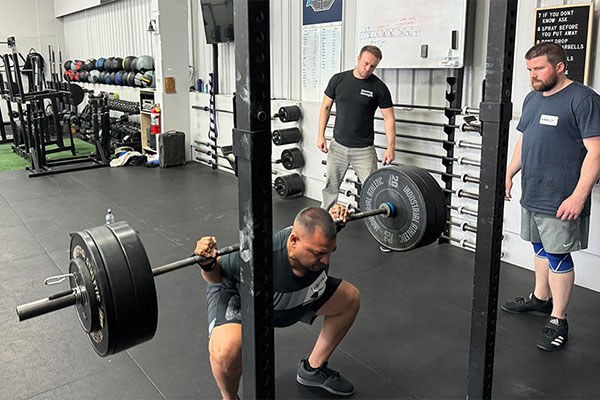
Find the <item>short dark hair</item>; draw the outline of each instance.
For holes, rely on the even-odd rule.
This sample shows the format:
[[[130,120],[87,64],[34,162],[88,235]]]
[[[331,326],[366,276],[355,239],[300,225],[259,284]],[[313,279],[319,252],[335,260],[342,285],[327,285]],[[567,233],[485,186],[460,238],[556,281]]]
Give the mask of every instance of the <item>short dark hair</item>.
[[[336,225],[331,215],[325,209],[318,207],[309,207],[300,211],[297,215],[294,221],[294,226],[297,226],[303,229],[308,235],[312,236],[317,228],[321,231],[326,238],[330,240],[335,239],[337,235]]]
[[[374,56],[380,60],[382,59],[382,53],[380,49],[376,46],[372,45],[366,45],[361,48],[359,55],[359,57],[365,52],[369,52],[374,55]]]
[[[525,55],[525,60],[530,60],[534,58],[542,56],[546,56],[549,63],[555,67],[561,61],[567,68],[567,59],[566,52],[560,45],[550,42],[540,42],[529,49]]]

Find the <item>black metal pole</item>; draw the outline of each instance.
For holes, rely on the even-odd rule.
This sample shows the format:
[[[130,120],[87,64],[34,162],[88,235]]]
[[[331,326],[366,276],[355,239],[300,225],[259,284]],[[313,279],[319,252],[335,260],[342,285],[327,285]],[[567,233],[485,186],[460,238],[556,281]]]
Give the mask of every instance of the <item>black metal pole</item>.
[[[512,105],[511,101],[516,19],[517,11],[517,0],[495,0],[490,2],[488,33],[486,80],[484,100],[480,105],[480,118],[482,122],[482,155],[477,226],[477,242],[475,258],[471,326],[467,399],[491,399],[492,389],[500,262],[507,154]]]
[[[234,4],[236,67],[236,93],[244,95],[236,95],[236,127],[233,131],[233,146],[238,168],[239,208],[241,274],[242,286],[241,291],[242,325],[243,398],[248,399],[272,399],[275,395],[274,372],[274,349],[272,280],[273,276],[272,253],[272,222],[270,80],[269,0],[235,0]]]

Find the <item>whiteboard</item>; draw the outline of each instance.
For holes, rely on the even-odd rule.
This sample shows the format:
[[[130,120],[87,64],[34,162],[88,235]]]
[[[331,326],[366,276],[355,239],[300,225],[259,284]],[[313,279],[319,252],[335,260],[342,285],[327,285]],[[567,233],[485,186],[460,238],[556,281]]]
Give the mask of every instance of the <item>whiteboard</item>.
[[[378,68],[462,68],[464,60],[465,35],[467,0],[358,0],[357,9],[357,25],[356,56],[364,45],[370,44],[378,46],[382,50],[383,56]]]

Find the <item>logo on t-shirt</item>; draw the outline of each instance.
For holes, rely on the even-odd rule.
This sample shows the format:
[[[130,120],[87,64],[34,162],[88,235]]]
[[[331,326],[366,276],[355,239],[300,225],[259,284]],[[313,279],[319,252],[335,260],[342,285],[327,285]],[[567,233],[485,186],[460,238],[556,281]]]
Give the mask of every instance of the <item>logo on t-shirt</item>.
[[[553,126],[557,126],[559,117],[550,115],[542,114],[540,118],[540,119],[539,123],[543,125]]]
[[[370,97],[372,98],[373,96],[373,92],[368,90],[362,89],[361,88],[360,95],[361,95],[365,96]]]

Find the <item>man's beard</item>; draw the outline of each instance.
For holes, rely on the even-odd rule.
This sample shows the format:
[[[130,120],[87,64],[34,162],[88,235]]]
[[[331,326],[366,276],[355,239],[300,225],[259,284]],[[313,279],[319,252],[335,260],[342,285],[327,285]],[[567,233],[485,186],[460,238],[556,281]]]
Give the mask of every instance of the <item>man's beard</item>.
[[[540,92],[544,92],[552,90],[557,84],[558,78],[557,74],[553,74],[547,81],[540,81],[532,82],[532,86],[536,91]],[[537,87],[536,87],[535,83],[541,84],[541,86]]]

